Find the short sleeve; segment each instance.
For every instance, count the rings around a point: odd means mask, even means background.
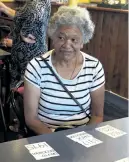
[[[99,62],[101,61],[98,61],[93,71],[93,75],[92,82],[90,89],[90,91],[94,91],[98,89],[103,85],[105,84],[105,76],[103,67],[101,63]]]
[[[25,71],[24,79],[26,80],[35,86],[39,88],[40,88],[41,80],[41,68],[39,62],[35,57],[34,59],[29,62]]]

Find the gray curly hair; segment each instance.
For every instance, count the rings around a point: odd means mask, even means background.
[[[94,31],[95,26],[90,17],[90,15],[87,9],[79,7],[74,7],[64,6],[60,6],[58,10],[51,18],[48,25],[48,35],[51,39],[55,33],[60,26],[63,25],[73,25],[79,28],[82,33],[83,37],[83,42],[84,44],[88,43],[91,38],[92,38]]]

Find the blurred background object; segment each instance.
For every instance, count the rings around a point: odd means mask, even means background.
[[[98,7],[104,7],[109,8],[122,9],[128,9],[128,0],[102,0],[102,2],[98,4]],[[94,0],[94,1],[95,1],[96,0]]]
[[[9,26],[4,25],[0,25],[0,48],[5,49],[6,47],[5,42],[5,38],[7,41],[10,34],[11,30]],[[8,52],[8,49],[7,50]]]

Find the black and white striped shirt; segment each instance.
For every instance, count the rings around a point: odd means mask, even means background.
[[[32,60],[31,61],[28,65],[25,74],[25,79],[30,82],[38,88],[40,88],[41,92],[41,93],[38,110],[38,115],[41,121],[42,121],[52,128],[55,128],[59,126],[75,126],[82,125],[87,123],[89,119],[88,118],[87,119],[85,114],[70,97],[65,91],[61,85],[58,82],[44,62],[41,57],[37,57]],[[80,71],[76,77],[72,80],[68,80],[61,77],[57,72],[53,65],[52,66],[51,57],[52,51],[48,51],[44,56],[47,55],[46,61],[47,61],[61,80],[63,83],[67,88],[83,107],[86,112],[86,113],[90,115],[90,109],[91,99],[90,92],[94,91],[101,87],[101,86],[105,84],[105,77],[103,68],[101,63],[95,58],[89,55],[82,52],[81,52],[83,56],[84,59],[82,67]]]

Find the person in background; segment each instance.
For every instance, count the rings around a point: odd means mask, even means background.
[[[8,47],[12,46],[11,53],[11,87],[15,87],[16,84],[21,78],[24,74],[27,63],[33,58],[37,56],[41,55],[41,53],[45,53],[48,49],[47,50],[46,37],[46,32],[50,15],[51,9],[51,7],[50,0],[27,0],[24,6],[20,8],[16,11],[8,7],[0,1],[0,11],[6,14],[10,17],[14,19],[14,27],[12,33],[12,40],[7,38],[3,40],[3,44]]]
[[[105,78],[104,71],[102,65],[98,59],[91,56],[81,51],[83,45],[89,42],[93,35],[94,31],[94,25],[91,19],[88,11],[84,8],[77,7],[62,6],[58,10],[51,18],[49,23],[48,30],[48,35],[52,40],[54,49],[48,52],[40,57],[37,57],[31,60],[26,69],[24,79],[25,77],[24,88],[24,111],[25,119],[27,126],[37,134],[51,133],[56,129],[60,127],[65,127],[72,128],[83,125],[99,123],[103,121],[104,100],[105,84]],[[69,91],[83,107],[84,112],[80,108],[67,93],[57,80],[44,61],[44,58],[62,82]]]

